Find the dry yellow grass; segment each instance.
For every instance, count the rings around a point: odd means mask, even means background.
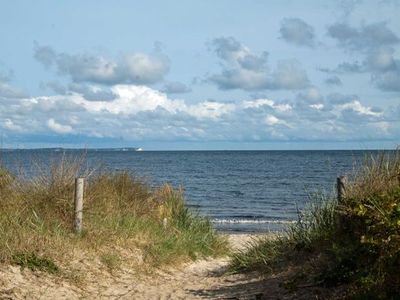
[[[53,262],[63,270],[68,270],[69,262],[74,260],[77,253],[85,253],[85,257],[97,257],[109,268],[115,268],[124,263],[132,262],[132,253],[137,257],[136,262],[149,267],[181,262],[203,256],[222,254],[226,251],[226,243],[217,236],[208,220],[195,215],[186,208],[182,191],[173,189],[169,184],[152,190],[142,180],[127,172],[91,171],[86,169],[83,158],[64,158],[48,167],[39,166],[36,172],[37,176],[28,179],[21,175],[12,175],[2,167],[0,171],[0,261],[4,263],[17,263],[33,269],[45,266],[48,261]],[[85,191],[83,231],[81,235],[75,235],[72,230],[73,216],[74,178],[83,173],[87,179]],[[168,227],[163,226],[164,218],[168,218]]]

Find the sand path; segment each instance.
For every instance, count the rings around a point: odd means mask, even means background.
[[[38,275],[27,270],[22,271],[17,267],[9,267],[0,271],[0,299],[276,299],[278,293],[282,295],[277,281],[270,277],[266,280],[255,274],[240,274],[230,275],[225,273],[229,262],[228,258],[217,258],[219,259],[200,260],[186,265],[178,269],[159,272],[156,276],[146,277],[141,277],[127,269],[112,276],[99,275],[94,276],[86,282],[85,286],[77,287],[66,282],[42,273]],[[242,248],[252,237],[247,235],[230,235],[229,240],[233,248]],[[280,295],[279,299],[286,299]]]
[[[141,299],[140,296],[144,299],[261,299],[261,292],[264,286],[259,284],[262,279],[255,275],[225,275],[229,262],[229,258],[218,258],[220,259],[199,260],[186,266],[179,270],[175,270],[170,273],[165,273],[156,278],[152,282],[154,286],[150,288],[145,284],[136,288],[122,297],[122,299]],[[247,235],[230,235],[229,240],[233,248],[241,248],[252,238]]]

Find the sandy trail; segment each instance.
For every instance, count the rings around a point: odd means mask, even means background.
[[[123,296],[122,299],[130,299],[134,298],[139,299],[164,299],[260,299],[261,293],[263,286],[259,285],[261,278],[256,276],[242,275],[225,275],[229,262],[229,258],[218,258],[220,259],[199,260],[171,273],[165,273],[153,280],[154,287],[150,289],[144,286]],[[251,238],[250,235],[229,235],[229,241],[234,249],[242,248]]]
[[[43,273],[37,274],[33,273],[28,270],[21,270],[17,267],[10,267],[0,270],[0,299],[274,299],[276,299],[278,293],[282,295],[277,281],[272,277],[264,279],[255,274],[240,274],[230,275],[225,272],[229,263],[228,258],[217,258],[219,259],[200,260],[175,269],[159,272],[156,276],[146,277],[140,276],[128,270],[124,270],[113,275],[102,273],[92,277],[85,282],[85,286],[77,287],[64,281]],[[242,235],[236,234],[228,237],[232,247],[237,249],[243,247],[252,237],[248,235]],[[282,296],[278,299],[286,299]]]

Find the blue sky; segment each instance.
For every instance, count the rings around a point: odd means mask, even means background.
[[[284,1],[9,1],[0,3],[0,128],[4,147],[108,147],[139,146],[149,150],[188,149],[350,149],[393,148],[398,145],[400,134],[400,1]]]

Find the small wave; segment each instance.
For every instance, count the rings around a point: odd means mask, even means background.
[[[297,222],[294,220],[275,220],[257,219],[214,219],[210,221],[215,224],[293,224]]]

